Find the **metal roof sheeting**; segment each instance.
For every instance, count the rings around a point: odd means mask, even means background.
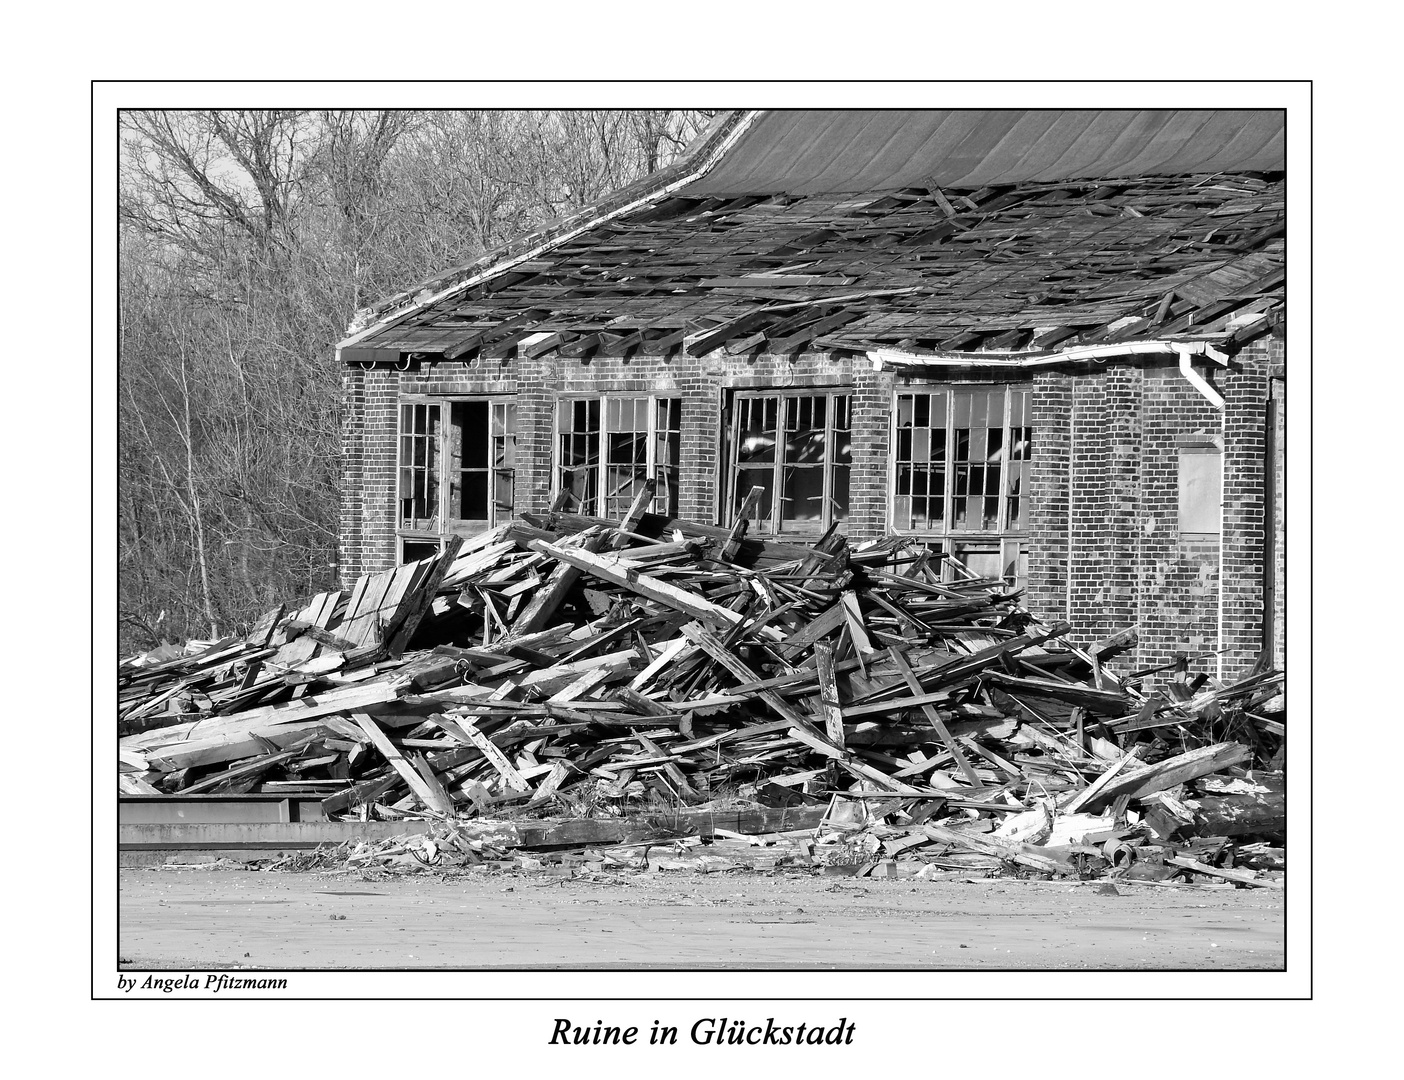
[[[683,195],[708,195],[783,192],[798,194],[883,191],[908,187],[970,189],[993,185],[1078,179],[1237,172],[1277,172],[1285,169],[1285,113],[1280,110],[782,110],[764,113],[707,175],[685,188]]]

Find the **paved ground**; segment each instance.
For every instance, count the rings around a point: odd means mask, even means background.
[[[838,879],[809,874],[621,872],[597,880],[548,878],[538,873],[478,871],[365,880],[357,873],[288,873],[193,869],[126,869],[119,880],[119,950],[123,969],[680,968],[836,968],[1082,970],[1283,970],[1285,937],[1282,893],[1268,890],[1190,889],[1121,884],[1120,895],[1100,895],[1096,883],[982,880]]]

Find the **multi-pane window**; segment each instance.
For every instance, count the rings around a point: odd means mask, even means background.
[[[895,530],[947,538],[942,547],[978,573],[1022,581],[1026,556],[1021,538],[1027,527],[1026,495],[1032,446],[1030,390],[1023,386],[954,386],[897,392],[894,408],[892,526]]]
[[[490,527],[512,516],[515,461],[515,401],[489,399],[428,399],[400,404],[398,507],[399,528],[404,533],[444,535]]]
[[[754,521],[772,533],[820,531],[847,519],[851,460],[850,395],[826,390],[797,392],[736,392],[733,402],[729,444],[730,520],[734,520],[753,487],[763,490],[751,513]]]
[[[652,475],[657,484],[651,511],[668,516],[678,515],[678,483],[681,445],[681,399],[640,395],[606,395],[602,397],[561,398],[557,410],[557,491],[570,494],[570,508],[575,512],[614,519],[623,518],[645,481]]]

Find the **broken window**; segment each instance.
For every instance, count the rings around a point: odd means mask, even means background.
[[[1190,436],[1178,447],[1178,524],[1180,534],[1204,537],[1217,537],[1221,531],[1222,451],[1212,437],[1199,438]]]
[[[487,529],[512,516],[515,460],[515,402],[509,399],[469,398],[403,401],[400,408],[398,516],[400,532],[411,537],[402,543],[402,553],[435,542],[429,538]]]
[[[893,464],[891,522],[894,531],[914,533],[945,542],[938,545],[978,574],[1022,583],[1026,576],[1026,497],[1032,446],[1030,389],[1025,386],[980,385],[901,390],[895,396],[893,415]]]
[[[657,481],[651,512],[673,517],[678,514],[678,486],[681,440],[681,402],[680,398],[624,394],[561,398],[557,408],[556,492],[570,495],[569,508],[583,514],[618,519],[625,515],[642,485],[651,476]]]
[[[848,518],[851,448],[848,392],[798,391],[794,392],[737,392],[733,398],[729,439],[729,520],[735,520],[753,487],[762,489],[750,513],[753,521],[771,533],[819,532]]]

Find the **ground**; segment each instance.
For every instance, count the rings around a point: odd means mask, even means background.
[[[1285,963],[1284,895],[1264,889],[1182,888],[1121,883],[1113,896],[1098,882],[974,879],[958,873],[945,880],[834,878],[814,872],[615,872],[591,877],[551,877],[539,872],[480,870],[389,877],[348,872],[283,873],[228,869],[122,869],[119,882],[119,967],[138,970],[249,969],[805,968],[1282,971]]]

